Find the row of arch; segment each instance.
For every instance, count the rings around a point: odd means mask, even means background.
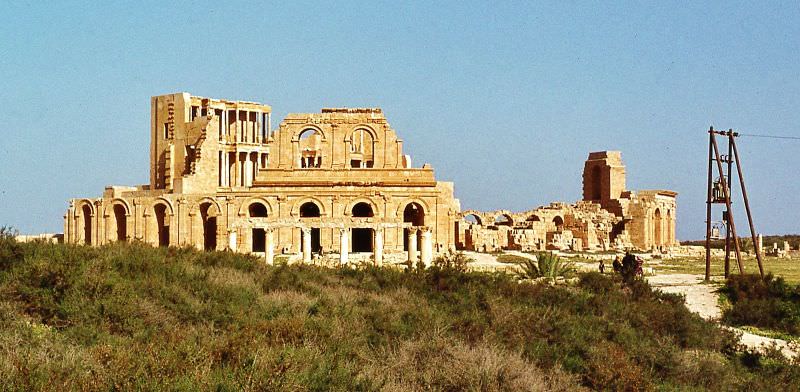
[[[178,238],[171,238],[170,229],[174,215],[172,203],[168,199],[158,198],[149,205],[144,211],[146,240],[160,246],[168,246],[176,242]],[[217,219],[221,210],[219,204],[212,199],[207,198],[199,201],[189,212],[191,223],[202,227],[202,247],[207,250],[217,249]],[[131,215],[128,203],[122,199],[114,199],[105,207],[106,229],[105,241],[125,241],[129,238],[128,231],[128,219]],[[100,238],[93,231],[98,224],[93,224],[96,207],[90,200],[85,199],[78,202],[74,211],[75,226],[74,241],[85,244],[93,244],[92,238]],[[251,218],[268,218],[272,210],[268,201],[263,198],[250,198],[240,205],[239,215]],[[416,226],[425,226],[426,207],[422,201],[410,201],[401,205],[403,221]],[[303,218],[319,218],[324,216],[324,204],[314,198],[308,198],[295,203],[293,215]],[[357,219],[374,217],[378,206],[368,199],[352,201],[348,207],[349,215]],[[361,248],[372,248],[372,229],[359,229],[354,232],[360,234],[353,238],[353,243]]]
[[[357,127],[345,137],[344,142],[350,146],[346,150],[346,155],[347,165],[352,168],[370,168],[374,167],[375,161],[375,144],[378,139],[377,134],[372,128],[363,125]],[[298,144],[298,155],[297,160],[299,168],[319,168],[328,163],[322,161],[327,159],[323,150],[322,145],[327,142],[326,134],[318,127],[308,125],[292,137],[292,141]]]
[[[507,226],[513,227],[517,223],[518,223],[510,213],[501,211],[496,213],[481,213],[473,210],[469,210],[462,213],[462,220],[472,224],[482,225]],[[555,215],[551,221],[556,227],[560,231],[564,224],[564,219],[559,215]],[[531,214],[524,220],[527,222],[541,222],[542,218],[536,214]]]

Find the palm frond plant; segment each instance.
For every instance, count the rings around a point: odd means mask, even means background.
[[[545,278],[554,279],[557,277],[570,277],[575,271],[575,267],[573,262],[563,259],[552,252],[541,252],[536,255],[536,260],[526,260],[520,264],[521,269],[517,275],[522,279],[528,279]]]

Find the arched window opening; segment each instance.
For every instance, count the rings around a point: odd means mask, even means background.
[[[530,222],[540,222],[541,220],[542,219],[538,216],[534,214],[534,215],[529,216],[526,220]]]
[[[169,246],[169,224],[170,226],[169,217],[167,214],[167,209],[166,205],[162,204],[158,204],[154,206],[154,210],[157,226],[158,244],[160,247],[164,247]]]
[[[255,203],[250,204],[248,208],[248,212],[250,217],[255,218],[255,217],[264,218],[268,217],[268,211],[266,206],[262,203],[258,202],[253,202]]]
[[[350,147],[351,159],[350,164],[352,168],[372,168],[374,165],[374,141],[372,136],[366,129],[357,129],[352,133]]]
[[[87,245],[91,244],[92,233],[91,210],[89,205],[84,204],[82,208],[83,230],[83,243]]]
[[[320,217],[321,215],[319,207],[315,203],[311,202],[307,202],[300,206],[300,217],[303,218]]]
[[[553,218],[552,222],[554,223],[556,231],[561,232],[559,231],[563,231],[563,229],[564,223],[563,218],[559,217],[561,216],[557,216]]]
[[[116,241],[127,241],[127,219],[125,207],[119,204],[115,204],[113,207],[113,211],[115,219],[116,227]]]
[[[203,203],[200,207],[201,217],[203,229],[204,250],[215,250],[217,245],[216,236],[217,220],[216,215],[211,213],[212,203]]]
[[[322,152],[321,148],[322,136],[316,129],[306,129],[300,133],[299,137],[300,163],[300,168],[320,168],[322,165]]]
[[[494,220],[494,225],[497,226],[513,226],[513,221],[511,217],[507,215],[503,214],[499,215],[497,215]]]
[[[473,214],[468,214],[463,217],[463,220],[469,224],[474,225],[482,225],[482,223],[480,219],[477,215]]]
[[[412,226],[424,226],[424,220],[425,216],[423,208],[417,203],[413,202],[407,205],[404,210],[404,222],[412,223]]]
[[[405,223],[410,223],[414,226],[424,226],[424,221],[425,215],[423,209],[418,203],[412,202],[405,207],[403,215]],[[408,240],[409,230],[404,228],[404,233],[403,237],[404,241],[404,250],[408,251]],[[421,231],[417,231],[417,244],[421,244]]]
[[[365,202],[360,202],[353,206],[352,211],[352,217],[373,217],[374,213],[370,204]]]

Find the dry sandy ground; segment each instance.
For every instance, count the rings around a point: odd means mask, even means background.
[[[717,300],[718,295],[715,291],[719,285],[703,284],[703,277],[699,275],[681,274],[669,274],[646,277],[651,286],[665,292],[685,294],[686,300],[686,305],[689,310],[698,314],[702,317],[709,320],[718,320],[721,315]],[[759,348],[776,344],[787,357],[796,357],[798,352],[796,347],[790,348],[788,343],[784,340],[765,337],[734,328],[733,329],[742,334],[740,343],[753,348]]]

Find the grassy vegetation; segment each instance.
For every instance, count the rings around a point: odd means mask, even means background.
[[[771,235],[763,236],[763,243],[765,248],[771,248],[776,242],[781,249],[785,240],[788,241],[792,249],[797,249],[800,244],[800,235],[796,234],[790,234],[786,235]],[[752,239],[749,237],[739,237],[742,248],[746,251],[752,251],[753,248],[752,243]],[[710,241],[711,248],[724,249],[725,239],[721,239],[719,240],[714,240]],[[681,244],[684,245],[705,246],[705,240],[696,240],[692,241],[682,241]]]
[[[732,306],[724,311],[723,319],[727,324],[740,326],[744,325],[770,329],[788,334],[800,338],[800,286],[789,285],[781,278],[775,278],[769,274],[763,279],[757,274],[746,274],[744,275],[731,275],[720,291],[730,300]]]
[[[501,263],[514,264],[524,264],[531,259],[525,257],[513,254],[507,253],[500,253],[496,255],[496,260]]]
[[[800,284],[800,258],[786,258],[764,257],[765,273],[770,273],[784,278],[787,283]],[[701,275],[705,273],[705,259],[700,257],[692,258],[679,258],[663,260],[661,264],[653,266],[661,273],[684,273],[697,274]],[[713,276],[724,276],[724,259],[713,258],[711,271]],[[758,273],[758,265],[755,257],[749,258],[745,257],[743,261],[746,273]],[[734,256],[731,260],[730,270],[732,274],[738,274],[738,269]]]
[[[225,252],[207,253],[175,248],[153,248],[138,244],[118,244],[95,248],[37,243],[18,244],[0,235],[0,384],[6,390],[100,390],[121,389],[163,390],[579,390],[584,388],[618,390],[788,390],[800,385],[800,368],[776,357],[737,351],[735,336],[687,311],[679,296],[654,292],[640,280],[627,287],[597,273],[583,274],[577,286],[565,287],[519,283],[509,275],[461,272],[448,267],[409,272],[391,269],[327,269],[305,266],[266,266],[258,259]]]

